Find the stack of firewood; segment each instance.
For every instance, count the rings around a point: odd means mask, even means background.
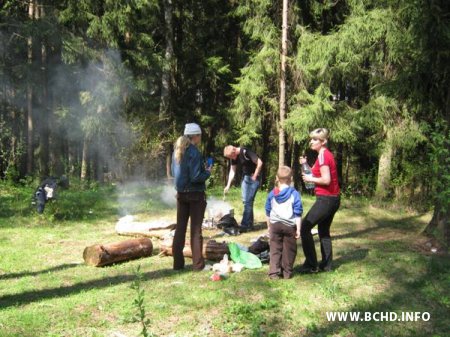
[[[108,244],[98,244],[85,248],[83,255],[86,264],[98,267],[107,265],[136,258],[151,256],[153,249],[152,241],[147,237],[157,238],[162,239],[160,246],[160,256],[173,256],[172,250],[173,238],[171,231],[177,226],[166,221],[140,223],[134,221],[133,217],[128,216],[119,220],[116,226],[116,231],[119,235],[140,236],[139,238]],[[226,242],[219,243],[214,240],[209,240],[203,247],[203,255],[207,260],[216,261],[220,261],[224,255],[230,253]],[[192,253],[189,243],[183,248],[183,256],[192,258]]]

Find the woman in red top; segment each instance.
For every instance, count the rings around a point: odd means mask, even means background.
[[[340,205],[340,192],[336,164],[333,155],[326,146],[329,135],[329,131],[323,127],[310,132],[310,148],[318,153],[318,157],[312,169],[312,175],[302,175],[304,182],[314,183],[315,187],[316,201],[311,208],[302,222],[301,233],[302,246],[305,257],[304,265],[300,268],[300,272],[307,273],[317,272],[319,268],[322,271],[330,271],[332,260],[332,246],[330,234],[330,227],[334,216]],[[311,229],[316,225],[318,225],[318,232],[320,240],[322,261],[318,264],[314,242]],[[306,163],[306,158],[300,157],[300,164]]]

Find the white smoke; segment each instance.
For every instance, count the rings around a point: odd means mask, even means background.
[[[176,193],[177,193],[173,185],[165,184],[167,185],[164,185],[161,191],[160,197],[163,203],[167,205],[168,207],[175,208],[176,206]]]
[[[213,197],[209,197],[207,201],[207,207],[205,216],[209,219],[214,219],[214,221],[217,221],[225,215],[230,214],[234,216],[234,210],[231,205],[227,202],[218,199]]]

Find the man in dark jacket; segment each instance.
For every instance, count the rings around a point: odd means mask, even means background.
[[[241,231],[252,230],[254,223],[253,205],[255,197],[260,184],[259,180],[259,176],[263,163],[256,153],[247,148],[236,147],[229,145],[224,148],[224,156],[229,159],[231,159],[231,167],[226,187],[224,189],[224,193],[228,192],[235,175],[238,163],[242,169],[243,175],[241,186],[242,194],[242,198],[244,206],[244,211],[241,223]]]

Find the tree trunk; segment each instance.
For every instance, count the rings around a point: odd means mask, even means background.
[[[437,201],[434,208],[433,216],[430,222],[427,226],[424,231],[426,233],[434,236],[444,242],[447,247],[450,247],[450,209],[448,205],[445,209],[442,204]]]
[[[376,189],[376,197],[381,200],[387,197],[389,193],[390,186],[391,170],[391,164],[392,158],[394,153],[392,144],[388,131],[388,135],[383,148],[383,151],[379,159],[378,172],[377,184]]]
[[[82,159],[81,172],[80,179],[83,181],[85,181],[88,175],[88,169],[89,149],[89,140],[87,136],[84,137],[83,146]]]
[[[33,128],[33,91],[31,73],[32,73],[33,55],[33,39],[31,35],[27,39],[27,57],[28,67],[27,90],[27,151],[27,157],[26,174],[30,176],[33,172],[33,161],[34,143],[33,139],[34,135]],[[34,20],[35,5],[34,0],[29,0],[28,11],[28,16],[30,20]]]
[[[49,177],[49,111],[48,88],[47,65],[47,49],[44,40],[41,43],[41,67],[42,89],[42,108],[40,112],[39,120],[40,124],[40,148],[39,155],[40,167],[40,171],[41,177]],[[45,14],[44,10],[44,6],[40,5],[38,8],[38,18],[42,18]]]
[[[288,0],[283,0],[282,19],[282,36],[281,61],[280,84],[280,103],[279,138],[279,166],[285,165],[285,152],[286,140],[285,127],[284,125],[286,117],[286,67],[287,45],[288,21]]]
[[[95,245],[85,248],[83,254],[84,262],[88,265],[99,267],[119,262],[137,258],[151,256],[153,251],[152,241],[147,238],[138,238],[105,245]]]
[[[170,124],[172,117],[172,109],[171,102],[172,98],[173,66],[174,49],[173,44],[173,11],[172,0],[164,0],[165,37],[166,46],[165,51],[165,62],[163,70],[161,85],[161,100],[160,104],[159,117],[161,124],[161,129],[162,131],[161,138],[163,142],[163,155],[166,159],[166,175],[168,179],[171,177],[170,166],[170,140],[168,139],[168,135]]]
[[[292,170],[294,179],[293,179],[295,186],[296,189],[299,190],[300,186],[298,182],[299,181],[300,173],[299,155],[300,151],[300,147],[297,141],[294,140],[293,146],[292,161]]]
[[[450,168],[448,165],[448,155],[450,152],[450,141],[448,138],[444,138],[440,155],[438,157],[439,162],[438,163],[439,167],[436,180],[438,183],[436,191],[435,204],[433,216],[430,222],[426,228],[425,232],[441,238],[447,247],[450,247],[450,203],[448,199],[448,191],[450,187],[444,183],[450,174]],[[446,120],[446,127],[443,131],[443,135],[448,135],[450,124],[450,89],[448,86],[446,97],[443,101],[445,105],[442,110],[445,115],[444,116]]]
[[[269,168],[269,164],[270,144],[270,138],[268,135],[272,134],[271,133],[271,122],[268,117],[264,117],[262,129],[263,130],[263,134],[267,136],[262,137],[262,154],[260,155],[262,162],[263,160],[263,165],[261,175],[261,180],[263,183],[266,182]],[[235,178],[236,183],[237,182],[241,180],[238,174],[240,171],[239,169]]]
[[[350,161],[350,154],[349,147],[347,146],[345,146],[345,159],[346,157],[345,164],[345,174],[344,185],[346,189],[349,183],[349,179]]]
[[[337,145],[336,156],[336,162],[338,177],[338,181],[341,188],[343,188],[343,149],[344,147],[342,143],[340,143]]]

